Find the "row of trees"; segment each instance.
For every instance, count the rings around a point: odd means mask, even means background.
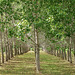
[[[45,25],[44,26],[44,30],[46,35],[47,41],[48,39],[47,43],[49,40],[49,43],[48,43],[46,48],[49,49],[50,49],[51,54],[53,54],[59,56],[60,56],[64,59],[66,59],[67,57],[68,62],[69,60],[71,64],[72,62],[72,53],[74,56],[74,65],[75,63],[75,23],[74,19],[75,21],[75,16],[74,14],[75,10],[74,3],[75,1],[73,0],[74,1],[68,0],[64,0],[62,1],[59,2],[59,0],[57,4],[57,2],[53,3],[54,4],[49,6],[51,7],[48,7],[48,13],[50,14],[47,20],[45,21],[49,22]],[[67,52],[67,56],[66,54]]]
[[[4,0],[0,2],[0,54],[1,56],[0,63],[4,63],[4,62],[9,60],[13,57],[17,55],[22,54],[28,51],[28,47],[25,41],[24,42],[22,41],[25,36],[23,38],[22,36],[21,38],[22,34],[23,33],[25,32],[22,32],[21,33],[21,37],[20,35],[19,33],[20,31],[21,26],[20,28],[18,27],[20,26],[15,26],[16,21],[17,22],[17,25],[19,25],[18,22],[19,23],[18,19],[17,21],[15,19],[17,18],[13,18],[17,15],[15,14],[14,16],[15,10],[13,10],[12,4],[13,6],[12,2],[14,1]],[[18,29],[18,34],[17,32]]]
[[[44,33],[45,38],[44,42],[46,43],[45,46],[48,50],[49,46],[51,49],[51,53],[56,55],[56,50],[58,55],[58,51],[62,51],[62,57],[66,55],[66,50],[68,51],[68,55],[70,60],[70,62],[72,62],[71,59],[71,52],[73,51],[71,51],[73,48],[74,58],[75,56],[75,38],[74,40],[75,34],[75,25],[74,27],[75,22],[74,19],[75,21],[75,16],[74,14],[75,10],[74,6],[75,8],[74,2],[75,4],[75,0],[59,0],[61,1],[57,0],[2,0],[0,3],[0,13],[2,17],[4,16],[3,22],[1,21],[2,22],[0,22],[3,28],[5,27],[7,31],[8,28],[8,31],[9,37],[13,38],[16,37],[21,40],[25,42],[26,40],[25,36],[26,37],[32,41],[34,45],[35,49],[35,57],[36,67],[36,71],[39,72],[40,68],[39,50],[39,47],[43,45],[40,44],[40,40],[41,40],[39,36],[40,32]],[[33,32],[35,33],[31,33],[31,30],[35,31]],[[2,18],[0,19],[2,20]],[[71,46],[72,44],[72,48]],[[61,53],[60,54],[61,56]],[[75,58],[74,59],[75,61]]]

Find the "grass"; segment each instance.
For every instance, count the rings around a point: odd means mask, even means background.
[[[0,75],[75,75],[75,66],[72,64],[71,64],[65,60],[62,60],[61,58],[53,56],[53,55],[48,54],[44,52],[41,52],[40,55],[40,73],[38,74],[36,74],[35,63],[34,52],[29,52],[22,55],[19,55],[15,57],[9,61],[1,65],[3,66],[0,66]]]

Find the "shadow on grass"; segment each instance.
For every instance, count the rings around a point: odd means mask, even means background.
[[[35,61],[34,57],[35,57],[34,53],[28,52],[28,53],[14,57],[12,60],[8,61],[8,63],[3,64],[0,68],[0,75],[75,75],[75,66],[72,64],[71,64],[65,60],[62,60],[61,58],[53,56],[54,55],[50,55],[46,53],[42,52],[40,54],[40,69],[41,67],[40,72],[39,74],[36,74],[35,65]]]

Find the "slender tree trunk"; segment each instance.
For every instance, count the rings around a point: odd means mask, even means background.
[[[36,45],[34,45],[34,47],[35,57],[36,59]],[[36,41],[35,36],[36,32],[35,31],[35,26],[34,29],[34,41]]]
[[[50,54],[53,55],[53,48],[51,46]]]
[[[14,54],[16,57],[17,53],[16,42],[15,37],[14,39]]]
[[[74,44],[74,65],[75,63],[75,42]]]
[[[8,40],[8,33],[6,33],[6,37],[7,37],[7,60],[9,60],[10,59],[10,51],[9,51],[9,40]],[[6,29],[7,30],[7,29]],[[7,31],[6,32],[7,32]]]
[[[10,61],[10,44],[8,40],[8,58]]]
[[[58,55],[58,49],[57,51],[57,57]]]
[[[11,42],[10,46],[11,52],[11,59],[13,56],[13,44],[12,39],[11,37]]]
[[[6,48],[5,52],[6,56],[6,61],[8,61],[8,40],[7,31],[7,27],[6,30]]]
[[[7,53],[8,49],[6,44],[6,52],[5,50],[6,57],[6,61],[8,61],[8,51]]]
[[[64,52],[64,58],[66,61],[66,49]]]
[[[69,53],[70,63],[72,63],[72,59],[71,52],[71,46],[69,49]]]
[[[40,65],[39,52],[39,45],[38,32],[36,28],[35,33],[36,38],[35,36],[36,40],[36,70],[38,74],[40,70]]]
[[[72,59],[71,50],[71,36],[70,38],[70,42],[69,49],[69,53],[70,63],[72,63]]]
[[[3,40],[2,35],[3,35],[1,31],[1,59],[3,64],[4,62],[4,56],[3,47],[3,43],[2,38]],[[3,22],[3,14],[1,14],[1,22]],[[1,26],[2,28],[2,25]]]
[[[58,51],[58,57],[60,57],[60,48]]]
[[[21,53],[21,43],[20,45],[20,55]]]
[[[3,64],[4,62],[4,56],[3,47],[2,36],[2,32],[1,34],[1,59]]]
[[[67,50],[67,59],[69,62],[69,50]]]
[[[61,49],[59,49],[59,57],[61,57]]]
[[[8,42],[7,44],[8,39],[7,36],[8,38],[7,27],[5,27],[5,38],[4,36],[5,40],[5,56],[6,54],[5,60],[8,61]],[[5,12],[5,17],[7,17],[7,14]],[[5,18],[5,21],[7,21],[7,18]],[[5,22],[5,24],[6,24],[6,23]]]
[[[4,43],[5,55],[5,61],[8,61],[8,51],[7,40],[7,28],[5,28],[4,39]]]
[[[56,57],[56,50],[54,50],[54,54]]]
[[[18,56],[19,54],[19,48],[18,46],[17,50]]]
[[[62,49],[62,59],[64,59],[64,54]]]

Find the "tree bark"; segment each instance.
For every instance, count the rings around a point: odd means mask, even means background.
[[[74,65],[75,63],[75,42],[74,44]]]
[[[8,61],[8,40],[7,31],[7,27],[6,30],[6,52],[5,50],[6,56],[6,61]]]
[[[56,50],[54,50],[54,54],[56,57]]]
[[[40,65],[39,52],[39,45],[38,32],[36,28],[35,33],[36,45],[36,70],[38,74],[40,70]]]
[[[62,59],[64,59],[64,54],[62,49]]]
[[[1,31],[1,59],[3,64],[4,62],[4,56],[3,47],[3,43],[2,38],[3,40],[2,35],[3,35]],[[3,22],[3,14],[1,14],[1,22]],[[1,26],[2,28],[2,23]]]
[[[36,59],[36,43],[34,46],[35,57]],[[35,31],[35,26],[34,29],[34,41],[36,41],[35,36],[36,32]]]
[[[71,52],[71,46],[69,49],[69,57],[70,61],[69,59],[70,63],[72,63],[72,59]]]
[[[64,52],[64,58],[66,61],[66,49]]]
[[[20,45],[20,55],[21,53],[21,43]]]
[[[10,61],[10,44],[8,40],[8,58]]]
[[[14,39],[14,54],[16,57],[17,53],[16,42],[15,37]]]
[[[72,59],[71,50],[71,41],[72,43],[71,38],[70,36],[70,42],[69,49],[69,53],[70,63],[72,63]]]
[[[57,51],[57,58],[58,56],[58,49]]]
[[[69,62],[69,50],[67,50],[67,59]]]
[[[11,54],[11,59],[13,56],[13,46],[12,37],[11,40],[10,44]]]

